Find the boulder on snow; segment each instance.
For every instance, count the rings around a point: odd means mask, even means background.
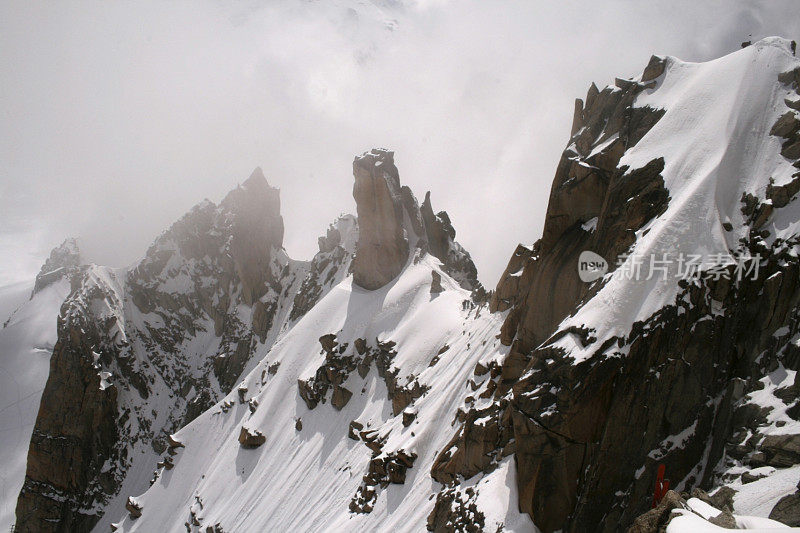
[[[362,338],[358,338],[354,340],[354,345],[359,355],[364,355],[367,349],[367,346],[366,339]]]
[[[800,491],[788,495],[779,500],[770,513],[769,518],[793,527],[800,526]]]
[[[725,529],[737,529],[737,523],[735,518],[732,513],[728,510],[723,510],[716,516],[712,517],[708,519],[709,523]]]
[[[320,337],[319,340],[323,350],[327,353],[332,353],[338,343],[336,341],[336,334],[327,334]]]
[[[796,67],[795,69],[781,73],[779,74],[778,79],[780,82],[786,85],[792,86],[792,85],[796,88],[800,87],[800,67]]]
[[[336,410],[340,410],[346,406],[352,396],[352,392],[345,388],[337,385],[334,388],[332,396],[331,403]]]
[[[800,141],[793,142],[789,140],[782,145],[781,155],[788,159],[793,160],[800,158]]]
[[[430,294],[438,294],[444,291],[444,290],[441,284],[441,275],[434,270],[431,271],[432,279],[430,290]]]
[[[158,462],[157,465],[158,468],[165,468],[166,470],[170,470],[174,467],[174,463],[171,455],[167,455],[163,460]]]
[[[742,484],[745,484],[753,482],[768,476],[765,474],[755,475],[748,471],[742,474],[741,479]]]
[[[266,437],[260,431],[249,429],[244,426],[242,426],[239,437],[240,445],[245,448],[256,448],[265,443]]]
[[[320,399],[310,380],[306,380],[298,379],[298,390],[299,394],[307,406],[310,411],[318,405]]]
[[[766,464],[778,468],[785,468],[800,463],[800,434],[790,434],[786,435],[767,435],[761,445],[761,450],[766,454]]]
[[[673,517],[672,512],[677,509],[688,509],[686,501],[675,491],[669,490],[664,496],[657,507],[639,516],[629,528],[626,533],[659,533],[664,530],[669,522]]]
[[[134,498],[130,496],[127,500],[125,507],[129,513],[131,518],[136,519],[142,516],[143,506]]]
[[[772,178],[767,186],[766,193],[767,199],[771,200],[774,207],[779,208],[786,206],[799,191],[800,193],[800,174],[796,174],[786,185],[776,186]]]
[[[350,422],[348,430],[348,437],[353,440],[359,440],[359,432],[365,427],[359,422],[354,420]]]
[[[800,129],[800,120],[799,120],[796,112],[792,111],[788,111],[777,120],[770,131],[771,135],[788,138],[790,134]]]
[[[691,496],[699,499],[717,509],[725,511],[726,510],[732,512],[733,508],[733,499],[736,492],[735,490],[727,486],[723,486],[718,489],[711,495],[698,488],[692,489]]]

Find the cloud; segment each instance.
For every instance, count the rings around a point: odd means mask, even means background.
[[[592,80],[601,85],[641,72],[651,53],[669,54],[698,62],[735,50],[741,41],[773,34],[800,37],[794,2],[602,2],[357,1],[317,2],[290,0],[272,2],[2,3],[0,18],[0,220],[2,227],[0,282],[33,276],[50,249],[69,235],[79,235],[92,260],[121,267],[139,258],[158,233],[204,197],[217,201],[260,164],[272,184],[281,188],[287,251],[295,258],[310,258],[326,225],[342,212],[353,212],[351,164],[354,155],[377,145],[394,148],[402,180],[420,196],[431,189],[434,208],[449,211],[460,240],[473,255],[483,282],[493,287],[517,242],[531,243],[539,237],[554,170],[569,133],[574,98],[583,96]]]

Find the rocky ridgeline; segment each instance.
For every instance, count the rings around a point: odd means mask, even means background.
[[[786,369],[800,370],[797,345],[800,305],[800,265],[795,252],[800,242],[769,238],[766,222],[775,211],[787,205],[800,189],[800,172],[787,185],[767,187],[767,203],[745,195],[740,207],[751,230],[738,251],[762,255],[758,277],[737,283],[713,276],[682,283],[675,302],[635,325],[627,335],[598,343],[591,326],[558,330],[556,325],[595,293],[599,285],[581,284],[575,266],[581,250],[595,250],[605,257],[615,257],[634,243],[635,231],[665,210],[670,200],[660,174],[665,162],[657,159],[636,170],[618,166],[620,158],[663,116],[661,110],[632,106],[633,98],[663,74],[664,60],[653,57],[639,82],[617,79],[617,86],[599,91],[592,85],[585,102],[577,101],[571,140],[561,159],[552,188],[543,236],[532,248],[518,247],[490,302],[494,311],[509,311],[500,338],[511,349],[496,378],[480,382],[478,392],[495,398],[491,407],[467,412],[459,431],[434,464],[431,475],[445,486],[429,519],[430,530],[449,531],[470,509],[454,492],[458,481],[494,469],[502,456],[515,455],[520,509],[530,514],[541,531],[617,531],[636,522],[631,532],[662,531],[682,496],[676,495],[657,511],[636,519],[650,508],[656,466],[663,463],[673,480],[682,480],[679,490],[709,490],[736,479],[746,484],[759,478],[747,470],[761,467],[784,468],[800,463],[800,435],[774,435],[775,429],[800,416],[800,383],[781,381]],[[771,131],[781,139],[781,154],[800,169],[798,99],[788,99],[787,110]],[[595,355],[577,364],[555,343],[565,335],[573,335],[584,348],[593,346]],[[800,525],[797,506],[800,491],[781,500],[771,516],[792,525]],[[796,90],[800,87],[800,68],[780,76],[780,81]],[[766,408],[754,398],[769,391],[774,405]],[[725,487],[714,494],[734,493]],[[476,378],[486,369],[476,369]]]
[[[127,272],[95,266],[82,266],[73,240],[54,250],[37,279],[37,290],[67,272],[73,279],[72,291],[62,308],[58,326],[58,339],[30,446],[26,479],[17,503],[17,531],[89,531],[109,507],[125,500],[119,491],[128,474],[143,469],[150,471],[164,453],[172,450],[166,438],[231,392],[255,352],[270,347],[280,331],[301,317],[331,287],[348,275],[358,224],[353,216],[337,220],[320,241],[320,251],[310,263],[290,260],[282,249],[283,230],[278,189],[270,187],[259,168],[246,181],[228,194],[218,206],[206,200],[194,208],[157,239],[140,262]],[[159,464],[172,463],[168,453]]]
[[[77,240],[73,238],[68,238],[60,245],[52,250],[48,258],[37,275],[31,297],[49,285],[57,281],[66,277],[70,279],[78,272],[79,268],[83,263],[78,245]]]
[[[531,247],[517,247],[490,301],[491,311],[507,313],[497,336],[508,351],[505,358],[478,363],[464,386],[467,396],[453,415],[454,435],[436,454],[430,474],[435,483],[427,526],[430,531],[482,531],[487,520],[478,502],[479,488],[462,483],[493,471],[507,458],[514,457],[519,508],[544,532],[615,531],[629,527],[633,533],[660,532],[692,496],[720,510],[714,524],[731,527],[734,488],[725,485],[756,482],[771,471],[800,464],[800,435],[778,431],[800,417],[800,381],[786,370],[800,371],[800,238],[775,239],[768,223],[800,193],[800,171],[779,185],[771,179],[762,198],[745,193],[739,202],[746,230],[734,251],[761,255],[758,276],[737,282],[715,275],[678,283],[675,300],[621,334],[600,340],[594,324],[558,326],[595,296],[606,281],[582,283],[575,268],[581,251],[592,250],[607,258],[617,257],[636,243],[637,232],[666,212],[672,201],[662,176],[666,162],[659,156],[633,170],[619,162],[665,115],[664,110],[633,105],[638,95],[662,82],[668,60],[653,56],[639,80],[621,80],[601,91],[592,84],[585,100],[576,101],[571,137],[555,173],[542,238]],[[40,274],[42,286],[67,273],[73,288],[59,315],[58,340],[30,447],[27,477],[17,505],[17,531],[89,531],[108,508],[140,520],[146,511],[138,499],[119,492],[129,475],[154,466],[169,471],[183,445],[169,435],[215,403],[215,414],[229,412],[236,404],[236,394],[218,402],[234,388],[256,353],[265,360],[259,383],[264,387],[278,374],[279,362],[264,359],[272,343],[350,273],[361,290],[376,291],[392,284],[408,265],[428,253],[442,262],[442,270],[481,300],[486,297],[468,253],[457,242],[447,213],[434,214],[428,193],[420,206],[408,186],[401,186],[393,152],[378,148],[355,158],[353,192],[359,217],[341,216],[319,240],[319,251],[310,262],[291,261],[282,249],[283,229],[278,191],[268,185],[259,169],[219,204],[201,203],[159,237],[140,263],[128,272],[83,265],[69,242],[53,253]],[[341,332],[317,332],[324,361],[309,375],[297,376],[297,393],[309,409],[344,409],[356,393],[344,386],[355,371],[363,380],[374,368],[391,402],[391,427],[419,424],[416,401],[433,391],[415,375],[401,373],[396,343],[387,339],[340,338]],[[346,435],[372,452],[347,509],[361,518],[373,514],[382,490],[405,481],[422,448],[388,446],[390,428],[352,420]],[[800,97],[792,97],[770,133],[779,141],[781,155],[800,170]],[[777,502],[770,516],[790,525],[800,525],[800,489]],[[267,450],[265,432],[245,424],[236,425],[240,448]],[[662,463],[675,483],[658,507],[650,510],[655,472]],[[239,384],[238,402],[257,412],[256,379]],[[190,532],[202,527],[203,501],[196,494],[185,525]],[[558,342],[568,337],[591,355],[577,362]],[[799,67],[778,78],[785,88],[800,92]],[[431,272],[431,299],[440,297],[443,274]],[[428,364],[433,368],[450,347],[445,344]],[[303,432],[303,420],[295,418],[294,431]],[[130,493],[141,494],[147,487],[131,487]]]

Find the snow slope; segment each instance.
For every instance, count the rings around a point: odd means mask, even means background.
[[[2,468],[0,477],[0,531],[8,531],[15,521],[14,513],[17,497],[24,481],[28,447],[39,406],[41,393],[46,383],[49,371],[49,362],[57,336],[56,323],[60,308],[69,292],[69,280],[63,279],[46,287],[16,309],[12,314],[1,319],[5,324],[0,331],[0,464]],[[8,291],[1,290],[3,304],[10,300],[15,308],[22,294],[29,297],[32,285],[25,284]]]
[[[452,438],[455,413],[471,390],[467,384],[477,361],[501,360],[506,351],[494,337],[502,318],[466,304],[470,295],[440,269],[439,261],[429,255],[409,266],[393,283],[373,292],[354,287],[350,276],[336,286],[270,350],[262,354],[261,364],[243,381],[248,401],[258,401],[254,413],[233,393],[175,435],[186,447],[178,449],[173,470],[163,470],[152,488],[136,499],[144,510],[141,519],[124,518],[119,524],[122,531],[186,531],[185,522],[196,521],[195,530],[219,524],[227,531],[266,531],[423,530],[437,490],[429,472],[436,454]],[[418,416],[409,427],[402,426],[402,416],[393,416],[385,385],[373,366],[363,380],[354,372],[343,385],[355,394],[340,412],[325,402],[310,411],[298,393],[297,379],[309,379],[325,360],[317,338],[333,332],[341,342],[361,339],[397,342],[393,366],[399,369],[398,383],[412,375],[431,389],[412,405]],[[402,485],[391,484],[379,491],[373,512],[366,514],[350,513],[348,505],[360,485],[372,452],[361,442],[346,437],[352,419],[386,437],[383,453],[400,449],[419,455]],[[515,473],[508,460],[490,476],[469,481],[476,486],[489,529],[503,523],[507,531],[533,531],[529,518],[517,513]],[[256,449],[242,448],[237,440],[242,425],[265,434],[267,443]],[[443,294],[430,295],[431,271],[435,269],[442,275]],[[432,367],[431,361],[445,344],[450,347]],[[277,374],[269,375],[265,369],[279,361]],[[295,428],[298,418],[303,429]]]
[[[647,273],[650,257],[671,259],[666,277],[658,272],[650,279],[631,280],[622,275],[606,274],[604,286],[595,297],[560,325],[558,329],[585,324],[595,328],[599,342],[616,335],[624,338],[635,321],[644,320],[666,305],[674,303],[677,292],[678,256],[699,253],[705,260],[717,254],[737,252],[739,241],[749,230],[741,210],[742,193],[749,193],[764,201],[769,177],[774,178],[777,185],[783,185],[798,170],[781,155],[781,139],[769,134],[771,127],[788,109],[784,101],[792,93],[777,82],[778,74],[795,68],[800,61],[792,55],[788,41],[776,37],[762,40],[746,48],[709,62],[690,63],[668,56],[665,72],[657,80],[656,86],[638,95],[634,105],[667,110],[664,115],[641,140],[622,157],[620,164],[636,169],[659,157],[664,157],[665,167],[662,173],[670,197],[668,209],[637,232],[635,244],[618,272],[634,272],[636,261],[641,261],[641,271]],[[798,208],[795,203],[777,212],[770,228],[773,238],[797,234]],[[594,346],[583,348],[567,335],[559,344],[579,361],[592,354]],[[730,223],[734,229],[725,232],[724,223]],[[605,258],[614,265],[619,258]]]
[[[33,284],[28,282],[18,282],[0,287],[0,327],[8,320],[14,311],[29,299],[33,288]]]
[[[709,533],[730,531],[730,529],[715,525],[708,520],[719,516],[721,511],[707,503],[697,498],[691,498],[686,502],[690,509],[679,509],[675,511],[678,515],[670,521],[666,529],[667,533]],[[776,530],[797,530],[779,522],[759,516],[752,516],[733,514],[736,525],[735,529],[741,531],[747,531],[751,533],[764,533]]]
[[[467,304],[470,295],[445,274],[435,257],[416,257],[393,283],[372,293],[353,286],[351,276],[339,283],[271,347],[256,355],[260,362],[251,372],[237,390],[175,435],[186,446],[177,450],[174,469],[162,469],[152,488],[134,499],[143,509],[142,518],[118,517],[123,531],[200,530],[218,525],[226,531],[300,530],[305,531],[380,530],[423,531],[441,487],[429,475],[434,459],[458,429],[457,415],[474,389],[469,388],[476,362],[502,361],[508,351],[495,338],[504,317]],[[626,337],[634,323],[673,303],[678,293],[677,256],[697,253],[704,259],[740,251],[740,239],[749,235],[750,226],[742,211],[742,195],[750,194],[764,202],[769,177],[781,186],[797,171],[780,153],[782,140],[768,133],[778,117],[788,111],[783,99],[791,95],[776,77],[799,64],[784,39],[770,38],[717,60],[696,65],[668,57],[665,72],[636,98],[635,105],[666,110],[663,116],[619,162],[635,170],[662,156],[666,164],[661,174],[670,198],[667,210],[638,231],[630,256],[620,270],[629,269],[635,258],[670,257],[667,275],[635,280],[608,274],[597,294],[558,327],[592,327],[598,340],[584,348],[569,334],[555,343],[580,362],[611,336]],[[298,380],[310,380],[327,362],[318,338],[332,333],[348,355],[359,337],[372,345],[395,341],[397,353],[391,365],[398,370],[398,384],[416,379],[429,389],[410,408],[417,418],[406,428],[400,415],[394,415],[386,384],[373,365],[364,379],[352,372],[342,386],[355,393],[340,412],[326,401],[309,410],[298,391]],[[370,513],[353,513],[349,508],[374,455],[362,441],[348,438],[348,425],[355,420],[385,440],[380,457],[402,450],[417,457],[402,483],[375,487],[378,496]],[[535,529],[528,516],[518,514],[515,474],[511,459],[505,459],[495,470],[462,483],[479,491],[476,499],[490,531],[502,524],[506,531],[529,531]],[[794,235],[797,217],[792,203],[772,218],[771,238]],[[263,434],[266,442],[253,450],[240,446],[238,439],[242,427]],[[446,292],[434,297],[430,294],[431,269],[441,273]],[[449,346],[436,364],[430,364],[443,346]],[[477,400],[473,406],[479,408],[492,400]],[[276,374],[268,372],[279,362]],[[766,514],[760,507],[753,514]]]

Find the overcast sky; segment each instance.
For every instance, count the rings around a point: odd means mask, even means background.
[[[33,277],[51,248],[68,236],[78,236],[89,260],[122,267],[140,258],[155,237],[192,206],[205,198],[217,202],[258,165],[281,191],[287,250],[294,259],[309,259],[316,250],[317,238],[338,214],[353,211],[351,162],[356,154],[378,145],[393,148],[401,179],[421,198],[431,189],[434,210],[448,210],[462,244],[472,253],[482,282],[493,288],[517,242],[532,243],[540,236],[550,184],[571,125],[574,98],[583,97],[592,80],[602,87],[617,77],[638,76],[653,52],[701,62],[735,50],[743,40],[771,35],[800,39],[797,1],[711,2],[390,1],[162,2],[45,2],[4,0],[0,5],[0,285]]]

